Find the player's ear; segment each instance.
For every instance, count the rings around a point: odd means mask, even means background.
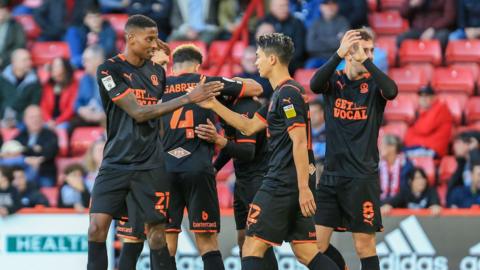
[[[276,55],[272,54],[268,55],[269,64],[272,65],[274,65],[278,60]]]
[[[200,66],[200,64],[195,64],[195,67],[194,68],[196,73],[198,73],[200,69],[201,64]]]

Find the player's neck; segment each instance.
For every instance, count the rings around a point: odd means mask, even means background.
[[[345,73],[347,76],[349,80],[353,81],[358,80],[363,78],[364,72],[359,72],[350,66],[348,65],[346,65],[345,68]]]
[[[289,74],[288,67],[282,67],[284,66],[281,67],[272,69],[271,73],[268,79],[273,89],[274,89],[287,80],[291,79],[290,72]]]
[[[146,60],[136,55],[127,48],[129,47],[125,48],[123,55],[128,63],[134,66],[142,66],[144,63],[145,61]]]

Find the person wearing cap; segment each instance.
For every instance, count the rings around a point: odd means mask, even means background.
[[[420,89],[418,93],[419,97],[419,107],[418,116],[414,123],[408,128],[405,138],[405,146],[409,148],[407,152],[408,156],[417,155],[430,155],[433,157],[443,157],[447,152],[452,132],[452,116],[447,105],[436,98],[434,91],[430,86],[425,86]]]
[[[317,68],[327,61],[331,55],[335,52],[340,44],[340,41],[346,31],[351,28],[347,19],[341,15],[338,14],[339,9],[337,0],[326,0],[319,4],[319,8],[322,16],[319,17],[307,30],[306,50],[310,58],[305,64],[305,68]]]

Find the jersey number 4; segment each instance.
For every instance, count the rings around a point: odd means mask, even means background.
[[[186,139],[190,139],[194,138],[194,121],[193,110],[189,110],[183,111],[183,107],[180,108],[174,111],[172,117],[170,121],[170,129],[175,129],[182,128],[186,129]],[[180,120],[182,116],[182,113],[184,113],[184,120]]]

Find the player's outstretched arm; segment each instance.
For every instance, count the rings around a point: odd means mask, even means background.
[[[310,87],[313,92],[318,94],[323,93],[327,91],[329,87],[328,83],[330,78],[338,65],[350,50],[354,43],[358,41],[361,38],[358,32],[353,30],[349,30],[351,31],[347,31],[342,39],[340,46],[336,53],[320,68],[316,71],[311,79],[310,83]]]
[[[309,164],[308,151],[307,136],[305,128],[303,126],[299,126],[291,129],[288,131],[290,139],[292,140],[293,146],[292,151],[297,174],[298,187],[299,191],[299,202],[302,213],[305,217],[309,217],[314,215],[316,210],[316,206],[312,192],[309,186]]]
[[[243,95],[244,96],[252,97],[261,95],[263,93],[263,89],[261,85],[259,83],[252,79],[238,77],[234,77],[233,80],[241,81],[243,84],[245,89]]]
[[[216,98],[211,98],[208,100],[197,104],[200,106],[207,109],[212,109],[216,114],[227,122],[231,126],[238,130],[243,134],[248,136],[266,128],[267,127],[266,122],[260,119],[257,114],[252,118],[247,118],[237,113],[232,111],[219,102]]]
[[[135,96],[131,91],[123,97],[114,101],[116,105],[117,105],[124,110],[133,118],[138,122],[143,122],[160,117],[165,114],[173,111],[184,105],[191,103],[197,103],[216,96],[220,94],[220,90],[223,88],[223,84],[217,81],[206,83],[199,83],[189,94],[170,100],[170,101],[153,105],[139,105]]]

